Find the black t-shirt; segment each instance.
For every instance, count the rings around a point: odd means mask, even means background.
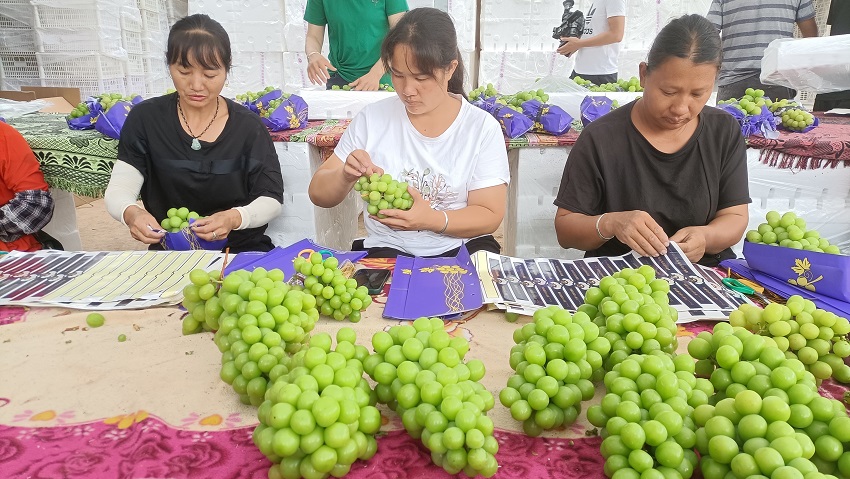
[[[244,107],[226,99],[223,106],[228,108],[229,116],[222,132],[214,142],[201,141],[202,148],[198,151],[191,149],[192,138],[183,129],[179,121],[177,109],[177,93],[149,99],[135,106],[128,116],[122,130],[118,150],[118,159],[135,167],[145,178],[141,191],[141,196],[147,210],[158,220],[165,219],[168,208],[184,206],[204,216],[239,206],[246,206],[261,195],[283,202],[283,182],[279,163],[270,135],[258,116]],[[273,246],[270,239],[264,235],[267,225],[258,227],[232,231],[228,237],[227,247],[233,252],[250,251],[269,251]]]
[[[683,227],[705,225],[713,220],[718,210],[749,203],[745,143],[738,122],[728,113],[712,107],[705,107],[699,115],[699,123],[693,135],[680,151],[670,154],[661,152],[652,146],[635,127],[631,119],[633,102],[607,114],[589,125],[583,130],[568,157],[555,205],[570,211],[592,216],[608,212],[644,210],[671,236]],[[631,249],[615,238],[605,243],[597,249],[587,252],[587,256],[615,256],[627,253]],[[734,257],[730,249],[716,255],[705,255],[699,263],[715,265],[720,258]]]

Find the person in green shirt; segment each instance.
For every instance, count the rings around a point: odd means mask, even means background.
[[[380,84],[390,84],[390,79],[380,59],[381,44],[389,29],[393,27],[408,9],[407,0],[350,0],[334,3],[330,0],[308,0],[305,10],[304,19],[308,24],[305,50],[308,60],[308,77],[313,84],[326,84],[327,89],[337,86],[350,85],[353,90],[374,91],[379,89]],[[324,39],[325,24],[328,28],[330,53],[328,59],[322,55],[321,50]]]

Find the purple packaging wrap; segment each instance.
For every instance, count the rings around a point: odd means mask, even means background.
[[[505,134],[510,138],[516,138],[523,135],[532,129],[533,121],[524,114],[508,107],[507,105],[496,104],[491,114],[498,120]]]
[[[745,240],[743,252],[749,267],[795,286],[823,295],[843,301],[850,301],[850,256],[832,254],[775,246],[753,243]]]
[[[276,89],[259,97],[256,101],[252,102],[245,102],[242,104],[255,113],[259,114],[261,109],[268,105],[270,101],[280,98],[283,94],[280,89]]]
[[[121,130],[128,115],[133,106],[132,103],[125,101],[119,101],[106,111],[100,111],[94,125],[96,130],[106,136],[115,139],[119,139]]]
[[[243,269],[252,271],[258,267],[263,267],[268,270],[278,268],[284,272],[286,278],[291,278],[295,273],[293,262],[299,254],[308,250],[312,251],[332,253],[342,265],[346,260],[355,263],[366,256],[367,252],[356,252],[338,251],[319,245],[308,239],[304,239],[284,248],[278,246],[268,252],[251,252],[239,253],[226,267],[224,271],[225,276],[236,270]]]
[[[98,116],[102,110],[102,107],[96,99],[89,97],[85,101],[89,109],[90,113],[73,119],[69,117],[66,119],[69,129],[74,130],[85,130],[94,129]]]
[[[777,122],[776,118],[767,106],[762,106],[762,110],[760,114],[756,115],[747,115],[739,109],[734,104],[725,104],[719,107],[719,108],[731,114],[738,122],[741,127],[742,134],[745,138],[751,136],[762,136],[769,139],[775,139],[779,136],[776,126]]]
[[[601,96],[586,96],[582,101],[580,107],[581,117],[581,121],[584,126],[588,126],[591,122],[608,113],[613,109],[613,100],[607,97]]]
[[[536,133],[546,133],[556,135],[561,135],[565,133],[570,129],[573,119],[570,115],[557,105],[544,104],[537,100],[528,100],[522,104],[523,113],[533,121],[532,131]]]
[[[276,109],[267,117],[261,115],[261,120],[270,131],[278,131],[296,129],[306,126],[308,115],[308,106],[301,96],[292,95],[288,98],[284,99]],[[260,106],[260,111],[263,112],[267,103]]]
[[[484,98],[482,97],[472,102],[473,105],[491,114],[497,105],[496,100],[499,99],[495,96]]]
[[[221,250],[227,242],[227,238],[213,241],[207,241],[197,236],[191,228],[186,227],[175,233],[166,233],[160,243],[165,250],[179,251],[194,250]],[[193,223],[195,219],[190,219],[189,224]]]

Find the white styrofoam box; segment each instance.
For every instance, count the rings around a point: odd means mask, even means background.
[[[371,103],[396,96],[395,92],[377,91],[342,91],[326,90],[322,87],[299,90],[297,94],[303,98],[309,107],[309,120],[340,119],[353,118],[362,108]]]
[[[225,95],[231,96],[249,91],[261,90],[268,86],[281,87],[284,80],[284,54],[277,52],[233,52],[233,65],[224,91]]]
[[[234,0],[192,0],[188,2],[188,14],[207,14],[213,19],[219,22],[231,22],[238,21],[238,10],[234,9]]]
[[[284,23],[277,21],[251,22],[239,21],[237,22],[221,22],[230,37],[232,50],[235,52],[281,52],[286,51],[286,47],[283,30]]]
[[[563,13],[563,7],[560,1],[530,0],[481,0],[480,43],[482,50],[493,51],[555,51],[559,42],[552,37],[552,29],[560,24],[560,20]]]
[[[460,49],[460,56],[464,66],[465,72],[464,87],[464,91],[468,92],[477,87],[479,58],[478,57],[478,51],[472,50]]]
[[[808,229],[817,229],[824,238],[837,245],[845,252],[850,252],[850,168],[840,165],[836,168],[812,169],[784,169],[762,163],[760,159],[761,150],[747,149],[747,158],[750,194],[752,202],[749,206],[749,218],[748,229],[757,229],[759,224],[765,222],[765,216],[768,211],[774,210],[783,213],[790,210],[806,219]],[[741,252],[742,242],[735,247],[736,252]]]
[[[479,72],[477,85],[485,85],[491,82],[499,93],[511,94],[521,90],[536,78],[544,77],[552,74],[568,75],[572,70],[573,60],[558,54],[553,51],[499,52],[481,51],[479,55]]]
[[[307,194],[308,186],[312,176],[310,168],[310,162],[308,144],[299,142],[275,142],[274,144],[282,172],[284,183],[284,191],[293,194]],[[309,210],[312,204],[308,202],[305,208]]]
[[[282,22],[284,19],[284,6],[285,2],[282,0],[231,0],[234,10],[238,13],[240,21],[253,22],[269,22],[267,21]]]
[[[478,13],[478,3],[474,0],[408,0],[408,5],[409,9],[424,7],[436,8],[449,14],[453,21],[457,36],[458,47],[463,50],[474,50],[476,46],[477,32],[476,28]]]
[[[284,74],[284,91],[291,93],[295,93],[303,89],[317,87],[310,82],[307,72],[308,61],[304,52],[286,52],[283,54]]]
[[[347,250],[351,249],[351,242],[355,239],[358,229],[358,218],[362,210],[362,201],[356,191],[352,190],[340,204],[332,208],[314,207],[317,243],[334,249]],[[309,145],[310,168],[312,175],[320,167],[325,157],[319,147]]]
[[[618,78],[625,79],[629,79],[633,77],[639,78],[639,64],[647,60],[648,50],[643,50],[621,49],[618,59]]]

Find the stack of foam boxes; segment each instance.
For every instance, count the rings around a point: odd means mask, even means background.
[[[221,23],[229,35],[233,54],[233,67],[223,94],[231,97],[244,92],[261,90],[267,86],[281,87],[284,77],[284,53],[288,49],[284,37],[284,0],[191,0],[188,6],[189,14],[204,13]]]
[[[500,93],[511,94],[530,87],[535,79],[552,75],[568,76],[572,68],[572,60],[556,53],[558,41],[552,38],[552,30],[562,22],[563,6],[559,0],[481,0],[480,27],[480,63],[478,85],[492,84]]]
[[[307,0],[286,0],[284,8],[284,22],[283,33],[287,49],[283,56],[284,66],[284,89],[289,92],[296,93],[305,88],[312,88],[323,89],[323,85],[312,85],[307,75],[307,67],[308,63],[305,52],[305,46],[307,30],[307,23],[303,20],[306,7]],[[329,54],[327,27],[325,31],[322,53],[326,58]]]
[[[133,38],[133,30],[139,29],[141,21],[138,9],[131,0],[31,0],[36,34],[36,55],[42,86],[67,86],[80,88],[82,96],[95,95],[104,92],[127,93],[125,83],[127,72],[128,52],[124,44],[138,38],[138,33]],[[134,51],[139,51],[138,42],[130,45]],[[129,29],[130,36],[123,34],[125,24]]]
[[[478,33],[477,27],[478,15],[478,2],[474,0],[408,0],[408,5],[410,9],[425,7],[435,8],[447,12],[453,21],[457,35],[458,44],[465,71],[465,80],[464,85],[467,92],[477,86],[479,55],[476,45]]]
[[[168,16],[169,4],[168,0],[135,0],[140,16],[137,24],[131,16],[123,16],[123,33],[128,54],[128,64],[127,87],[128,93],[137,93],[147,98],[162,95],[172,86],[166,65],[165,54],[167,38],[171,23]]]
[[[30,86],[40,85],[40,77],[35,52],[34,12],[29,0],[2,0],[0,4],[0,88],[16,90],[25,85]]]

